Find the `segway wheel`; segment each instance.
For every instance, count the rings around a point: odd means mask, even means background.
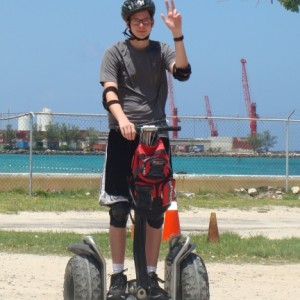
[[[181,282],[180,287],[181,285],[181,300],[209,300],[210,298],[209,287],[209,283],[207,271],[204,263],[200,256],[199,256],[194,253],[190,253],[181,263],[180,268]]]
[[[93,257],[84,255],[75,255],[69,260],[65,270],[64,283],[64,300],[84,300],[89,299],[94,300],[99,299],[101,300],[102,294],[101,271],[96,261]]]

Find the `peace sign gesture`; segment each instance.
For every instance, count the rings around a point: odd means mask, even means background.
[[[175,38],[182,35],[182,18],[180,13],[176,10],[174,0],[170,0],[170,2],[169,4],[169,0],[165,0],[165,3],[167,11],[167,16],[166,16],[163,14],[161,14],[161,16],[164,22],[167,26],[172,32]]]

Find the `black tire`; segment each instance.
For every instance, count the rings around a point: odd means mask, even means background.
[[[209,283],[208,276],[206,268],[204,263],[200,256],[199,256],[194,253],[190,253],[181,263],[180,267],[181,283],[180,285],[181,289],[181,300],[210,300]]]
[[[102,294],[103,283],[101,283],[101,270],[96,261],[93,257],[84,255],[75,255],[69,260],[65,270],[64,283],[64,300],[101,300]]]

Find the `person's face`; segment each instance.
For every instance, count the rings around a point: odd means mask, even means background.
[[[154,21],[150,16],[150,15],[149,11],[146,10],[137,12],[131,16],[130,20],[127,22],[127,26],[130,27],[131,30],[135,36],[141,39],[145,38],[149,35],[151,30],[154,23]]]

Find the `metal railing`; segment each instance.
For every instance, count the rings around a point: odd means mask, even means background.
[[[241,188],[258,187],[263,185],[281,187],[288,191],[291,186],[300,184],[300,140],[298,136],[300,124],[300,120],[292,119],[293,111],[287,118],[279,119],[264,118],[254,119],[257,126],[257,133],[251,133],[249,124],[253,119],[234,117],[179,116],[176,121],[183,129],[174,137],[170,132],[174,171],[177,181],[177,190],[194,191],[217,191],[221,192]],[[99,189],[102,176],[103,159],[108,131],[107,115],[101,114],[77,114],[42,112],[35,113],[31,112],[23,114],[0,114],[0,189],[5,190],[21,188],[28,189],[30,194],[38,190]],[[218,132],[210,132],[210,124],[212,119]],[[170,123],[175,121],[169,116]]]

